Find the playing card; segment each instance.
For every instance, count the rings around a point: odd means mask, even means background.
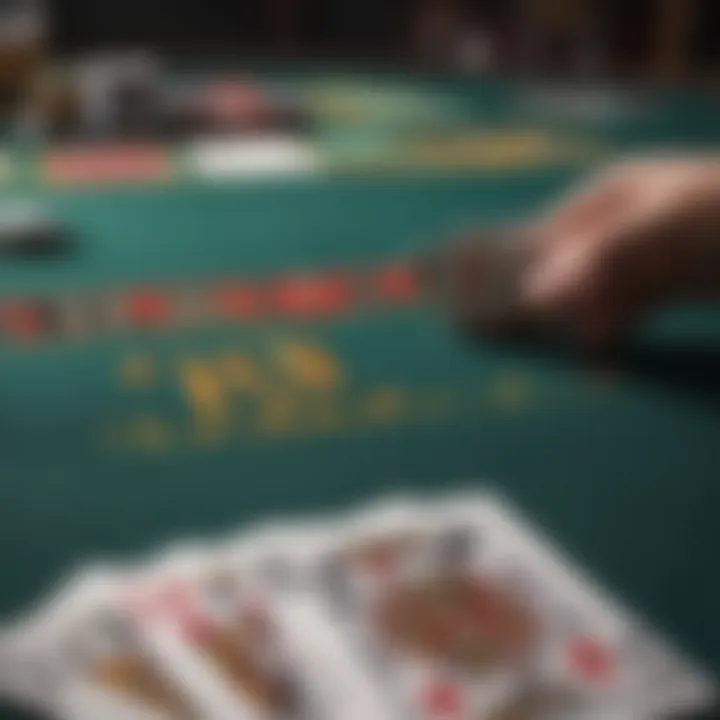
[[[421,504],[403,501],[371,509],[340,524],[334,539],[318,562],[317,575],[319,586],[327,599],[331,621],[341,628],[352,648],[360,655],[387,696],[397,717],[490,717],[508,708],[520,692],[524,669],[536,630],[534,619],[521,604],[466,570],[475,549],[464,528],[442,528],[434,519],[432,509]],[[483,619],[477,607],[486,611],[489,617]]]
[[[201,698],[206,718],[326,718],[354,720],[371,716],[383,720],[384,704],[349,658],[316,600],[299,585],[301,562],[320,539],[315,530],[301,533],[287,527],[276,533],[269,528],[253,536],[249,533],[208,553],[189,546],[172,549],[148,567],[132,601],[133,615],[137,618],[147,642],[178,682],[192,688],[193,696]]]
[[[0,674],[4,679],[2,689],[9,699],[53,717],[73,719],[94,718],[165,720],[187,716],[188,705],[180,688],[176,687],[165,671],[148,652],[132,620],[124,609],[122,601],[129,581],[123,574],[98,569],[81,572],[44,608],[37,611],[6,634],[0,649]]]
[[[71,720],[140,718],[146,720],[258,718],[363,720],[368,717],[390,720],[383,698],[347,652],[305,581],[305,567],[316,554],[322,532],[283,525],[265,528],[221,544],[184,543],[165,549],[142,566],[120,572],[95,570],[80,572],[56,598],[0,637],[0,691],[11,700],[41,712],[45,716]]]
[[[619,717],[648,720],[661,714],[702,708],[714,692],[708,679],[605,597],[594,584],[583,579],[500,501],[479,493],[454,500],[396,504],[374,509],[341,523],[317,563],[318,584],[332,618],[388,697],[398,717],[497,718],[519,716],[543,719]]]
[[[612,710],[615,717],[652,718],[700,710],[716,699],[717,687],[709,676],[675,649],[652,628],[603,590],[538,531],[498,496],[488,495],[472,500],[468,495],[449,502],[438,514],[447,513],[445,522],[452,524],[466,522],[486,539],[482,571],[513,592],[529,599],[540,626],[532,674],[534,681],[552,689],[582,709],[583,717],[602,716]]]
[[[251,528],[221,543],[188,543],[168,547],[141,567],[97,568],[81,572],[51,602],[0,634],[0,694],[58,720],[228,720],[238,718],[254,720],[404,720],[439,717],[449,720],[647,720],[704,709],[716,696],[717,689],[708,676],[575,568],[556,547],[499,497],[480,490],[444,498],[396,498],[347,515]]]
[[[42,710],[47,708],[49,699],[56,690],[55,677],[49,673],[45,658],[43,644],[29,634],[26,622],[19,622],[0,631],[0,698],[29,708]]]

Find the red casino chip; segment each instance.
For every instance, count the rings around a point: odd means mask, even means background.
[[[166,326],[170,323],[172,314],[172,304],[168,295],[163,291],[151,289],[141,289],[130,293],[124,300],[125,315],[133,326],[146,329]]]
[[[43,158],[43,174],[47,181],[57,186],[76,185],[90,185],[102,183],[155,182],[168,180],[172,174],[172,163],[162,148],[151,145],[120,145],[100,148],[62,148],[50,152]]]
[[[262,314],[264,309],[264,304],[262,295],[258,289],[250,285],[238,283],[228,283],[215,288],[212,293],[214,301],[222,317],[235,321],[253,320]]]
[[[3,335],[12,340],[22,342],[32,342],[40,340],[47,331],[46,314],[39,304],[27,301],[14,301],[0,306],[0,326]]]
[[[409,304],[419,299],[422,293],[422,286],[420,274],[416,267],[409,263],[395,263],[381,269],[375,277],[374,289],[378,299],[383,302],[388,302],[392,304]]]
[[[321,311],[328,314],[335,314],[348,311],[351,307],[355,298],[355,293],[352,281],[346,274],[337,272],[323,277],[320,281],[320,287],[319,291],[320,299],[319,303]]]
[[[272,105],[266,93],[259,87],[251,83],[235,80],[214,83],[203,92],[205,110],[211,121],[223,126],[246,127],[254,127],[262,125],[272,118],[273,110]]]
[[[355,293],[351,280],[343,273],[333,273],[324,276],[292,277],[284,279],[276,283],[272,292],[272,307],[276,314],[286,317],[296,319],[329,318],[347,312],[353,304]]]

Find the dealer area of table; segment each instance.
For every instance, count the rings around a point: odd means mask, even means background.
[[[334,313],[298,317],[255,313],[236,296],[228,317],[187,328],[148,322],[107,333],[79,330],[73,337],[26,338],[16,325],[5,326],[0,357],[0,609],[11,616],[47,591],[72,568],[87,560],[140,555],[173,538],[212,535],[269,517],[340,509],[377,495],[405,491],[439,491],[487,482],[501,489],[602,580],[713,668],[720,669],[720,585],[713,567],[720,534],[720,315],[711,308],[676,312],[646,327],[632,349],[610,364],[589,363],[554,353],[513,350],[460,337],[430,300],[391,285],[382,302],[347,302]],[[333,172],[258,180],[247,177],[212,182],[189,176],[141,185],[71,186],[42,176],[42,160],[9,150],[5,194],[40,200],[77,233],[80,251],[65,261],[6,262],[0,270],[1,307],[37,296],[94,298],[109,293],[186,292],[200,285],[210,291],[260,278],[265,284],[314,273],[353,273],[377,279],[463,227],[518,220],[543,206],[579,176],[626,148],[711,146],[720,136],[720,104],[703,97],[659,97],[651,93],[566,95],[529,88],[425,79],[405,81],[414,93],[470,110],[475,160],[467,158],[468,124],[457,136],[450,161],[451,132],[444,132],[441,150],[404,152],[405,163],[377,161],[380,151],[413,134],[364,119],[327,129],[322,143],[340,158]],[[362,98],[361,88],[402,87],[401,79],[313,75],[307,83]],[[570,141],[582,152],[567,156]],[[364,157],[364,166],[345,161]]]

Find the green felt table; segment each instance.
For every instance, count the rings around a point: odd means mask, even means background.
[[[11,615],[45,593],[70,570],[89,560],[141,557],[172,539],[216,535],[262,519],[344,508],[385,493],[434,491],[488,483],[503,491],[603,581],[712,667],[720,668],[720,587],[714,567],[720,536],[720,316],[713,308],[683,310],[649,324],[619,360],[600,365],[558,353],[513,349],[461,338],[431,302],[404,307],[362,308],[323,321],[295,322],[267,319],[186,330],[123,333],[0,348],[0,610]],[[361,174],[273,182],[70,190],[32,185],[24,189],[77,229],[82,252],[66,262],[6,263],[0,270],[3,297],[152,284],[210,282],[233,275],[255,276],[329,267],[362,267],[413,255],[436,246],[445,235],[469,224],[494,224],[531,215],[591,168],[519,165],[502,172],[494,170]],[[707,98],[658,100],[657,109],[613,129],[617,148],[646,142],[712,142],[712,118],[696,111]],[[503,85],[468,86],[481,110],[484,94],[509,92]],[[610,136],[610,125],[586,131]]]

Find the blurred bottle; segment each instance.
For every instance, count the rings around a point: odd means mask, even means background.
[[[44,65],[48,52],[48,19],[45,4],[40,0],[0,0],[0,114],[6,117],[23,101]]]
[[[475,73],[482,73],[492,69],[496,61],[496,40],[492,26],[482,16],[475,12],[473,4],[464,0],[426,0],[418,3],[412,18],[410,37],[410,56],[416,61],[440,69],[458,70]]]
[[[606,70],[608,50],[605,35],[603,5],[602,0],[518,0],[517,5],[519,15],[517,25],[516,49],[519,68],[525,74],[581,78],[596,77]]]
[[[157,128],[161,99],[161,90],[163,71],[159,60],[151,53],[143,51],[125,51],[121,52],[101,54],[87,59],[78,69],[79,115],[79,129],[86,137],[99,138],[137,137],[151,135]]]

